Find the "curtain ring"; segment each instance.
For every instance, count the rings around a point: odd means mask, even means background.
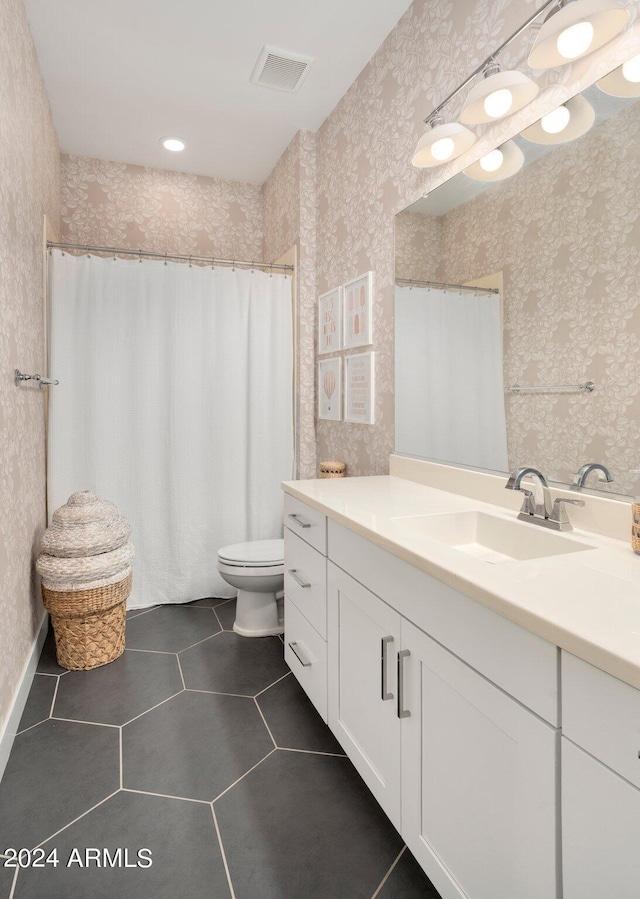
[[[213,271],[215,267],[215,257],[212,257],[211,267]]]
[[[139,262],[142,263],[142,251],[143,250],[139,249]]]
[[[189,268],[192,268],[192,256],[189,256]]]
[[[254,269],[255,263],[256,262],[252,261],[251,266],[251,273],[254,274]]]
[[[165,254],[164,265],[167,266],[167,252],[165,252]]]
[[[235,272],[235,260],[232,260],[232,272]]]
[[[270,278],[274,277],[273,276],[273,263],[271,263],[270,268]]]

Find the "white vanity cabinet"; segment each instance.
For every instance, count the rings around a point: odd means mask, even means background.
[[[563,732],[562,747],[562,830],[564,899],[601,899],[608,896],[617,899],[639,899],[640,886],[640,691],[563,651],[562,657]]]

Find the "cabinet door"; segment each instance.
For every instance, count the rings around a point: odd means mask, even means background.
[[[397,673],[396,664],[400,634],[400,615],[334,565],[328,565],[328,711],[329,725],[363,779],[396,827],[400,829],[400,720],[397,716]]]
[[[638,899],[640,892],[640,791],[565,738],[562,741],[562,840],[564,899]]]
[[[559,733],[411,624],[402,621],[402,646],[411,652],[404,659],[404,705],[411,715],[402,721],[402,836],[444,899],[554,899],[557,895],[556,763],[559,745]]]

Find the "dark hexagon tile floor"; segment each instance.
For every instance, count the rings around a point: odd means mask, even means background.
[[[440,899],[440,895],[422,870],[409,850],[405,849],[400,859],[389,875],[375,899]]]
[[[217,608],[219,605],[229,601],[229,598],[219,597],[211,597],[207,598],[203,598],[189,602],[190,603],[184,604],[188,607],[194,607]]]
[[[127,610],[126,615],[127,622],[131,619],[140,615],[145,614],[154,609],[158,606],[152,606],[148,607],[138,608]]]
[[[214,637],[181,653],[180,660],[186,688],[249,696],[254,696],[290,671],[284,660],[282,642],[276,637],[248,638],[224,631]]]
[[[343,749],[325,724],[293,675],[289,675],[259,695],[257,701],[278,747],[321,752],[344,754]]]
[[[121,792],[104,803],[51,841],[57,848],[61,863],[57,868],[45,870],[31,868],[19,872],[14,899],[106,899],[140,899],[145,896],[160,899],[229,899],[230,893],[210,806],[185,801]],[[130,863],[137,861],[137,851],[143,847],[151,850],[152,866],[145,868],[130,868],[65,867],[73,847],[84,851],[85,847],[105,847],[113,851],[118,848],[129,850]]]
[[[55,717],[117,725],[121,725],[148,710],[181,690],[183,685],[176,655],[124,650],[124,654],[112,663],[89,671],[73,671],[60,680],[53,711]]]
[[[49,675],[36,674],[18,727],[18,733],[48,718],[50,714],[53,699],[58,679]]]
[[[254,701],[248,698],[216,695],[186,691],[123,728],[123,785],[127,788],[206,801],[211,801],[255,765],[273,749],[273,744]]]
[[[4,867],[5,859],[0,857],[0,899],[9,899],[11,892],[15,871]]]
[[[236,599],[231,599],[216,607],[215,613],[223,629],[227,631],[233,631],[233,626],[236,615]]]
[[[242,899],[282,899],[286,897],[307,899],[370,899],[402,847],[401,839],[349,761],[343,758],[277,750],[216,802],[215,807],[235,894]]]
[[[0,847],[31,848],[70,822],[119,788],[119,734],[117,728],[50,720],[16,736],[13,748],[0,788]]]
[[[156,609],[142,616],[136,617],[127,622],[126,642],[127,648],[176,653],[219,632],[220,626],[214,612],[208,608],[183,608],[179,606],[165,606]]]
[[[66,674],[68,670],[58,665],[56,655],[55,640],[53,630],[50,629],[47,634],[40,657],[37,669],[37,673],[61,675],[59,674]]]

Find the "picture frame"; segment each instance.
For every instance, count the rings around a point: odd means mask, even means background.
[[[319,296],[318,301],[318,356],[342,350],[342,298],[343,290],[341,286]]]
[[[325,420],[342,421],[342,356],[319,361],[317,365],[318,375],[318,418]]]
[[[345,407],[344,420],[353,423],[373,425],[375,418],[375,354],[371,352],[348,355],[345,359]]]
[[[343,314],[342,344],[344,349],[355,348],[372,344],[372,312],[373,272],[370,271],[351,280],[344,285],[342,302]]]

